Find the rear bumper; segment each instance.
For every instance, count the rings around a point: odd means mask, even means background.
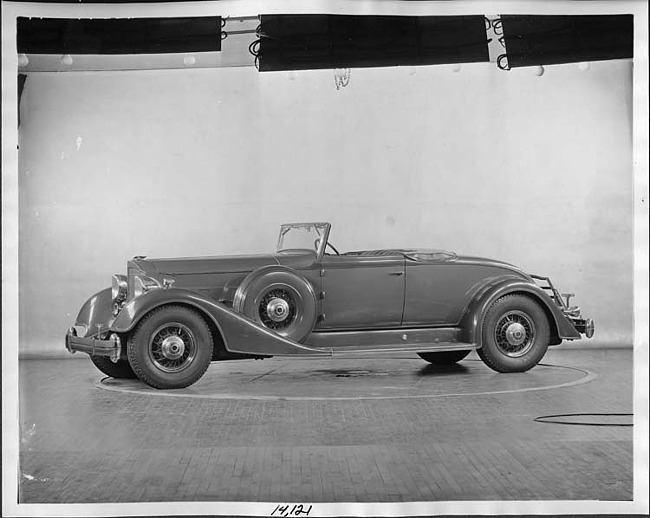
[[[586,319],[582,318],[579,306],[569,306],[570,300],[574,295],[573,293],[560,293],[548,277],[536,275],[531,275],[532,278],[538,281],[537,285],[544,290],[545,290],[555,305],[572,325],[579,334],[584,334],[586,338],[592,338],[595,330],[594,321],[591,319]],[[560,335],[563,338],[571,340],[581,337],[564,337]]]
[[[86,353],[93,356],[104,356],[109,357],[114,363],[119,360],[121,353],[121,342],[118,335],[113,333],[106,339],[100,339],[91,337],[87,338],[78,336],[75,328],[71,327],[66,334],[65,339],[65,348],[72,354],[78,351]]]
[[[571,319],[572,322],[577,331],[586,336],[586,338],[592,338],[594,334],[595,330],[595,325],[593,320],[589,318],[587,319],[578,318],[576,319]]]

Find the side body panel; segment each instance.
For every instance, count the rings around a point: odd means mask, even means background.
[[[321,263],[322,299],[322,318],[317,329],[348,329],[387,328],[401,326],[404,299],[405,259],[401,254],[396,256],[367,257],[324,256]]]
[[[175,282],[173,287],[189,290],[209,299],[224,303],[230,303],[238,287],[249,272],[227,273],[180,274],[174,276]]]
[[[403,322],[403,326],[458,325],[465,309],[485,284],[492,279],[506,277],[522,280],[514,271],[495,266],[482,264],[468,264],[458,261],[445,261],[426,263],[406,261],[406,291]]]

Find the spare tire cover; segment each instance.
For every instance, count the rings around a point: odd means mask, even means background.
[[[301,342],[312,332],[316,320],[317,304],[315,293],[309,282],[297,273],[289,269],[279,269],[273,266],[273,269],[263,268],[248,275],[244,280],[235,294],[232,308],[254,321],[288,339],[297,342]]]

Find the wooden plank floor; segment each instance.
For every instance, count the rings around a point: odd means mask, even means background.
[[[327,400],[328,391],[342,378],[316,377],[309,386],[326,397],[320,400],[203,399],[114,392],[94,386],[102,376],[87,359],[20,361],[21,480],[20,503],[184,501],[238,501],[377,502],[473,500],[632,500],[632,428],[553,425],[534,422],[534,416],[582,412],[632,413],[632,351],[627,349],[597,350],[551,350],[543,363],[578,367],[598,374],[595,380],[573,386],[517,393],[425,398]],[[390,359],[345,359],[348,369],[390,371]],[[316,372],[337,367],[327,359],[295,362],[290,369]],[[475,362],[471,369],[486,369],[479,374],[486,384],[503,382],[504,377]],[[463,376],[446,375],[427,379],[427,383],[448,384],[451,391]],[[246,373],[246,363],[228,362],[210,368]],[[423,361],[415,358],[403,362],[412,362],[414,376],[423,369]],[[390,387],[390,375],[383,374],[382,383]],[[508,381],[508,386],[516,388],[517,381]],[[264,390],[263,378],[255,382]]]

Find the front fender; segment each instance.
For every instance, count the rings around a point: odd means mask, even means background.
[[[77,336],[84,337],[91,337],[98,336],[109,329],[113,319],[112,310],[112,290],[110,287],[102,290],[90,297],[81,308],[75,321],[75,325]]]
[[[507,276],[492,279],[482,288],[468,305],[461,320],[461,327],[463,331],[463,340],[469,343],[480,344],[483,320],[490,306],[498,299],[508,294],[520,293],[528,295],[540,304],[548,316],[552,334],[559,339],[576,339],[581,337],[579,332],[575,328],[545,291],[533,282],[516,277]]]
[[[154,289],[130,301],[124,306],[111,326],[111,330],[117,333],[129,333],[143,317],[153,310],[161,306],[173,304],[189,306],[197,310],[205,318],[213,323],[221,334],[226,350],[233,353],[240,353],[254,355],[323,355],[330,356],[331,352],[305,346],[289,340],[254,322],[243,315],[222,304],[191,291],[180,288],[170,288],[166,289]]]

